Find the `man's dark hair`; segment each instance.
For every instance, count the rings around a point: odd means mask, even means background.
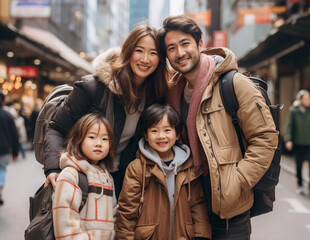
[[[159,50],[159,54],[163,61],[164,60],[165,60],[167,56],[166,52],[165,41],[165,37],[168,32],[171,31],[177,30],[185,33],[191,35],[194,39],[198,47],[199,43],[200,39],[201,41],[202,32],[196,21],[191,18],[184,15],[179,15],[177,16],[171,16],[166,18],[163,22],[163,28],[159,30],[157,37],[157,47]]]

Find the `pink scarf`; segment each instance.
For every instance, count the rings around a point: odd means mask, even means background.
[[[199,70],[197,77],[195,81],[194,87],[191,99],[186,123],[187,125],[187,134],[183,130],[183,139],[187,135],[189,143],[192,153],[193,157],[193,161],[196,171],[198,171],[201,169],[205,171],[207,168],[207,160],[198,136],[196,128],[196,117],[199,105],[203,94],[215,69],[215,63],[213,59],[205,54],[201,54],[202,61]],[[177,80],[176,85],[172,86],[168,94],[167,98],[169,103],[181,114],[181,99],[184,89],[186,83],[186,79],[181,75],[179,79]]]

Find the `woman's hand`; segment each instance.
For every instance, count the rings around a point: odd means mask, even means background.
[[[58,178],[59,173],[54,172],[52,173],[51,173],[47,176],[44,186],[45,187],[49,185],[51,183],[53,187],[54,191],[55,191],[57,176]]]

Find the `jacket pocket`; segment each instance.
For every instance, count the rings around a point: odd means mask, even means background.
[[[155,231],[157,224],[152,224],[154,225],[145,225],[137,226],[135,230],[135,239],[140,240],[146,240],[151,239]]]
[[[187,239],[194,239],[194,229],[193,224],[185,223],[185,228],[187,236]]]
[[[237,167],[238,162],[241,157],[237,151],[234,151],[234,148],[226,148],[220,150],[218,155],[219,165],[219,171],[221,191],[221,206],[222,210],[228,210],[235,206],[239,202],[242,192],[241,185],[239,181]]]

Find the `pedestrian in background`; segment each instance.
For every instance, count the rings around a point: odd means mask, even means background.
[[[305,90],[301,90],[296,94],[296,99],[291,107],[290,107],[286,125],[285,139],[285,146],[288,151],[292,151],[295,158],[296,165],[297,183],[297,187],[296,194],[304,194],[303,184],[302,177],[302,167],[304,160],[309,160],[309,172],[310,170],[310,98],[309,91]]]
[[[21,106],[17,99],[11,101],[4,106],[4,109],[10,112],[14,119],[16,127],[18,132],[19,138],[19,149],[22,155],[23,159],[27,158],[26,157],[26,150],[25,145],[27,141],[27,133],[25,124],[24,119],[19,113],[21,108]]]
[[[0,206],[4,203],[2,196],[2,191],[5,183],[6,169],[8,163],[9,163],[11,155],[13,156],[13,161],[16,161],[18,156],[19,143],[18,140],[18,133],[15,124],[13,116],[7,111],[3,109],[4,102],[5,96],[0,90]]]
[[[115,158],[114,162],[116,171],[112,173],[114,180],[117,197],[121,189],[123,176],[128,163],[134,159],[140,137],[138,128],[139,124],[137,124],[141,113],[146,107],[156,102],[163,102],[165,99],[165,93],[167,89],[167,83],[162,69],[164,63],[159,60],[155,42],[157,30],[144,24],[135,28],[128,36],[123,43],[121,48],[116,48],[110,49],[98,56],[93,62],[94,74],[85,76],[81,80],[74,83],[74,88],[64,102],[64,104],[59,107],[51,120],[47,130],[44,145],[45,145],[44,170],[47,177],[46,181],[46,185],[50,183],[55,187],[55,181],[60,170],[59,165],[59,150],[64,147],[64,139],[68,131],[74,124],[77,120],[89,112],[98,111],[99,106],[93,106],[96,102],[96,90],[101,88],[105,88],[102,98],[106,107],[106,113],[102,113],[109,121],[112,125],[115,137]]]
[[[100,115],[90,113],[79,119],[68,134],[68,144],[66,150],[62,155],[59,163],[62,170],[58,177],[55,192],[53,195],[53,226],[56,239],[77,239],[110,240],[115,239],[115,231],[114,227],[117,209],[117,203],[115,195],[113,179],[109,172],[113,169],[114,145],[113,130],[107,119]],[[81,171],[87,176],[88,182],[88,194],[86,202],[81,211],[79,212],[82,196],[82,192],[78,185],[79,177],[77,171]]]
[[[212,231],[212,239],[239,240],[245,240],[250,239],[251,230],[250,211],[254,201],[252,189],[269,167],[278,144],[278,134],[268,106],[266,105],[265,100],[253,82],[241,73],[235,73],[233,78],[235,92],[239,102],[238,118],[247,147],[243,158],[236,132],[230,115],[226,112],[222,102],[219,87],[219,77],[226,72],[233,70],[238,70],[237,60],[234,54],[227,48],[211,48],[203,51],[202,31],[194,20],[184,15],[167,17],[163,23],[163,28],[159,32],[158,36],[159,54],[164,59],[168,59],[173,69],[177,71],[171,80],[171,87],[168,93],[168,101],[180,114],[186,125],[186,131],[183,135],[183,140],[189,144],[192,152],[194,165],[197,171],[204,169],[203,184]]]
[[[200,179],[200,174],[195,174],[194,168],[189,147],[185,145],[181,145],[177,143],[179,137],[182,130],[182,121],[179,114],[169,105],[154,104],[147,108],[141,117],[141,128],[144,137],[139,142],[139,149],[137,155],[137,159],[130,163],[126,171],[122,190],[118,201],[119,205],[117,220],[116,225],[117,239],[169,239],[173,240],[186,239],[206,239],[211,238],[211,228],[209,224],[203,192]]]

